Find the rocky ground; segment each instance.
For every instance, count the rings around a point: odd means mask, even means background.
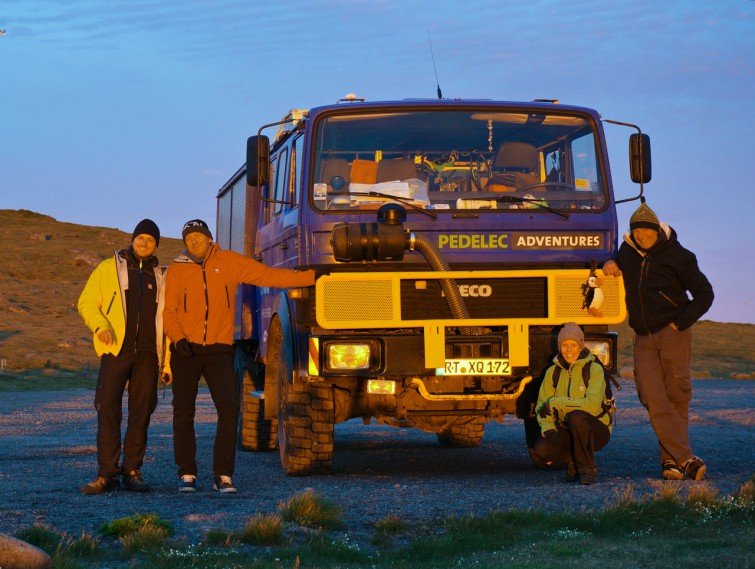
[[[599,484],[590,488],[562,483],[562,473],[533,470],[523,440],[523,425],[513,417],[487,427],[482,446],[471,449],[439,448],[434,435],[412,430],[401,430],[353,421],[336,426],[336,451],[332,475],[307,478],[288,478],[282,474],[277,453],[239,453],[235,478],[240,493],[222,496],[211,489],[210,470],[215,413],[207,391],[200,393],[197,422],[201,490],[194,495],[178,494],[172,452],[170,390],[161,398],[151,426],[148,454],[143,472],[154,491],[143,496],[124,492],[92,497],[80,495],[79,488],[95,474],[95,414],[92,404],[93,390],[50,392],[5,392],[0,394],[0,532],[11,534],[34,523],[44,523],[73,535],[96,531],[102,522],[139,512],[155,512],[175,526],[177,536],[196,544],[208,528],[238,529],[255,513],[273,513],[278,503],[309,487],[342,505],[346,524],[343,532],[356,541],[367,540],[374,522],[392,514],[412,522],[451,515],[482,514],[496,508],[539,508],[549,510],[596,508],[613,499],[615,492],[631,484],[638,494],[652,491],[658,478],[656,443],[645,412],[638,404],[632,382],[624,382],[625,389],[619,393],[618,424],[608,448],[598,454]],[[709,463],[709,480],[723,493],[732,493],[755,472],[752,449],[755,444],[755,381],[697,380],[690,427],[695,451]]]

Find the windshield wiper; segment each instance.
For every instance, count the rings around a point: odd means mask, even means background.
[[[367,192],[350,192],[349,195],[356,195],[385,198],[395,200],[408,206],[413,209],[430,217],[433,219],[437,219],[437,214],[420,207],[413,203],[413,199],[404,197],[396,196],[380,192],[371,191]]]
[[[541,208],[556,214],[568,220],[569,214],[551,207],[543,203],[539,200],[532,198],[513,196],[499,196],[492,198],[497,201],[512,203],[531,203]]]

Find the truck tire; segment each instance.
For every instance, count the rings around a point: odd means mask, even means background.
[[[294,383],[292,371],[286,360],[280,323],[276,319],[271,327],[268,349],[268,362],[265,373],[274,374],[268,379],[276,378],[278,386],[278,443],[281,462],[285,473],[290,476],[304,476],[327,473],[331,470],[334,448],[334,431],[335,409],[333,390],[331,385],[317,385],[301,382]]]
[[[472,417],[465,421],[460,421],[437,434],[438,441],[441,446],[456,448],[469,448],[479,446],[483,440],[485,420],[479,417]]]
[[[241,390],[240,399],[241,407],[239,417],[239,449],[245,451],[271,451],[277,447],[277,419],[264,419],[264,412],[265,400],[250,395],[255,388],[248,370],[244,367],[240,380]]]

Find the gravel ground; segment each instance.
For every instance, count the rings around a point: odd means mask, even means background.
[[[534,471],[526,450],[521,422],[512,417],[487,426],[482,446],[471,449],[449,449],[438,447],[434,434],[351,421],[337,426],[333,473],[327,477],[289,478],[282,474],[277,453],[238,453],[235,479],[239,494],[222,496],[211,489],[211,462],[215,415],[208,391],[200,392],[197,415],[199,478],[200,491],[195,494],[178,494],[172,452],[170,391],[160,400],[150,428],[150,439],[143,474],[154,490],[146,496],[122,492],[98,496],[82,496],[78,488],[96,474],[95,435],[96,425],[92,391],[36,392],[3,392],[0,396],[0,532],[11,534],[34,523],[43,523],[75,535],[83,531],[95,533],[102,522],[139,512],[155,512],[175,526],[176,535],[196,544],[206,529],[222,527],[235,532],[254,513],[273,513],[278,503],[309,487],[343,506],[347,534],[354,540],[368,540],[374,522],[392,513],[410,521],[465,514],[481,514],[496,509],[535,507],[550,510],[597,508],[613,498],[615,491],[632,483],[636,494],[652,491],[659,474],[656,445],[645,411],[638,404],[633,383],[624,381],[624,390],[618,393],[618,422],[612,441],[597,457],[600,483],[592,487],[563,484],[561,472]],[[723,493],[731,493],[755,473],[753,451],[755,444],[755,381],[697,380],[690,427],[694,450],[709,464],[709,480]]]

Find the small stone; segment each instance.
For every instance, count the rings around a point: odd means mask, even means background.
[[[52,560],[45,552],[34,546],[16,538],[0,533],[0,566],[4,569],[46,569],[52,567]]]
[[[76,266],[89,267],[96,267],[101,261],[100,257],[92,253],[82,253],[74,257],[74,263]]]

